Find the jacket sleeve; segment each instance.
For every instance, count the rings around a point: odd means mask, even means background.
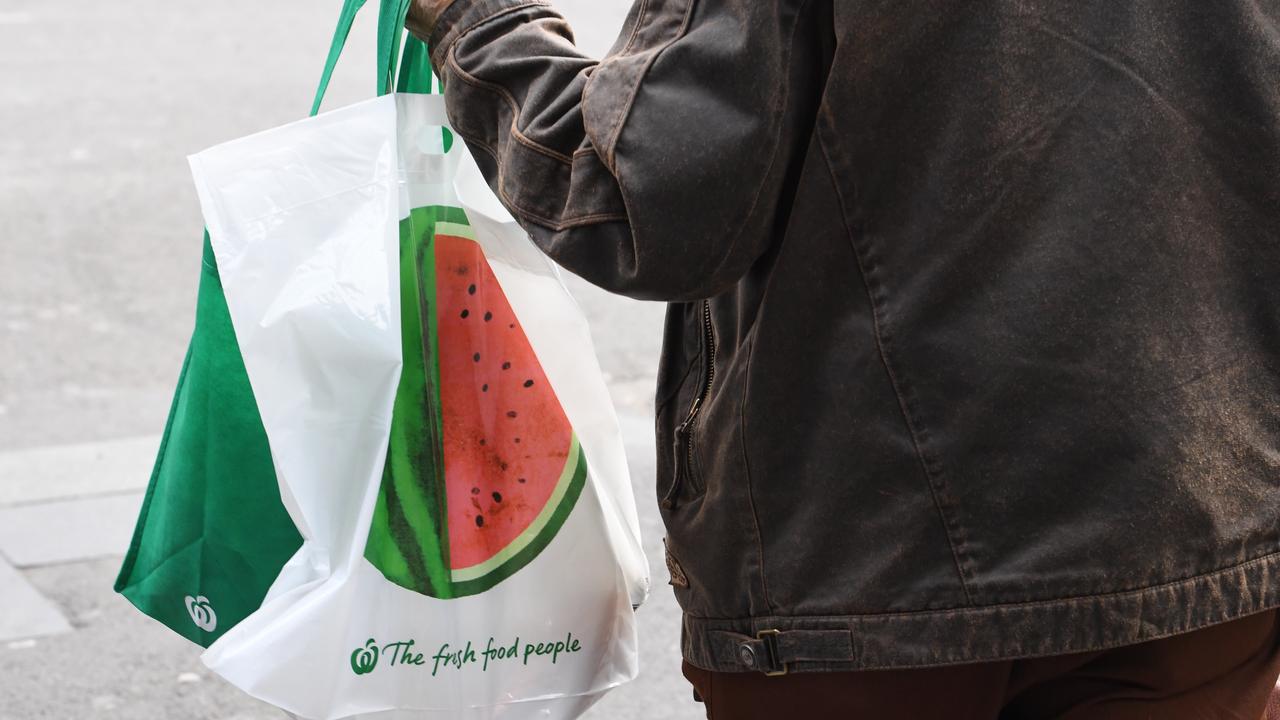
[[[715,296],[734,284],[769,246],[797,142],[783,137],[792,109],[787,90],[797,17],[806,0],[637,0],[618,40],[604,60],[596,61],[577,51],[567,21],[543,0],[457,0],[440,18],[429,42],[433,63],[442,79],[451,125],[466,142],[491,187],[540,248],[561,266],[606,290],[639,299],[678,302]]]

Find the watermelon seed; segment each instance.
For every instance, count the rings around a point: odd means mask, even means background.
[[[469,310],[465,309],[463,311],[462,309],[460,316],[464,319],[468,317],[469,315]]]
[[[527,482],[526,478],[520,477],[522,478],[518,478],[518,482],[523,484]]]
[[[526,388],[530,388],[534,385],[534,381],[530,379],[526,380],[523,386]]]
[[[508,362],[504,362],[502,366],[501,366],[503,370],[511,369],[510,368],[512,363]]]
[[[475,294],[477,289],[475,284],[471,284],[468,289],[468,292],[471,296]]]
[[[477,495],[480,493],[480,489],[477,487],[473,487],[471,492],[473,495]]]
[[[478,352],[473,355],[473,359],[475,362],[479,362],[481,358],[480,352],[479,354]]]
[[[514,438],[514,443],[518,444],[520,443],[520,439],[521,438],[518,437]]]
[[[508,463],[504,462],[500,462],[500,469],[505,472],[508,468]]]
[[[484,316],[484,321],[487,322],[491,320],[492,318],[492,313],[490,312],[486,312]]]
[[[483,446],[486,444],[486,440],[484,439],[480,439],[479,441],[479,445]]]
[[[484,521],[483,516],[477,515],[475,522],[478,527],[484,527]]]
[[[494,501],[499,503],[502,501],[502,497],[500,493],[495,491],[492,494]]]
[[[489,384],[485,384],[483,385],[482,386],[482,392],[487,392],[489,386],[487,385]]]
[[[506,413],[507,417],[512,418],[516,418],[517,416],[517,412],[513,410]]]
[[[512,329],[513,329],[516,327],[514,323],[510,324],[509,323],[509,328]]]

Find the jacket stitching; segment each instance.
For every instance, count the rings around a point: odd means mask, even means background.
[[[452,130],[463,138],[467,143],[476,145],[487,152],[499,166],[499,170],[501,170],[501,166],[499,162],[499,156],[495,148],[477,136],[469,134],[455,128]]]
[[[533,150],[560,162],[565,165],[572,166],[572,159],[569,155],[565,155],[540,144],[524,135],[515,125],[513,120],[513,124],[511,129],[512,135],[517,141]]]
[[[815,137],[827,167],[828,177],[840,207],[841,220],[850,243],[869,301],[877,350],[897,401],[929,488],[933,502],[941,520],[942,525],[953,559],[962,591],[968,604],[973,606],[973,599],[966,581],[966,575],[956,542],[952,535],[951,524],[938,497],[938,491],[934,483],[934,476],[923,453],[916,427],[911,417],[909,408],[901,390],[899,381],[888,360],[876,294],[872,288],[867,269],[853,239],[854,234],[849,222],[843,194],[835,180],[835,172],[821,133],[817,132]],[[827,112],[825,104],[820,112]]]
[[[631,91],[626,102],[609,129],[610,136],[607,140],[607,166],[616,170],[616,147],[622,131],[630,115],[641,86],[657,59],[670,47],[685,36],[690,26],[696,0],[687,0],[683,19],[680,27],[672,38],[657,48],[645,62],[632,85]],[[638,35],[640,22],[637,22],[636,30]]]
[[[791,98],[789,83],[784,83],[784,91],[775,102],[774,115],[777,125],[773,148],[768,164],[753,197],[751,205],[742,217],[742,225],[733,233],[727,250],[722,254],[720,262],[709,274],[714,278],[728,261],[745,233],[745,228],[763,199],[768,180],[777,164],[780,153],[782,131],[785,124],[782,119],[787,101]],[[789,67],[797,39],[800,23],[797,19],[791,29],[791,38],[786,47],[786,55],[781,67]],[[810,0],[803,0],[796,10],[797,18],[807,9]]]
[[[493,158],[498,169],[498,183],[497,193],[505,205],[516,210],[519,214],[535,221],[539,224],[556,232],[598,222],[615,221],[628,222],[627,214],[601,212],[572,216],[557,221],[544,217],[515,201],[506,190],[506,180],[505,168],[496,149],[476,136],[460,131],[455,128],[455,132],[469,143],[474,144],[484,150]],[[451,62],[450,66],[456,66],[456,62]]]
[[[696,497],[705,494],[706,488],[704,466],[702,458],[702,449],[696,439],[700,434],[697,430],[705,424],[709,411],[705,408],[688,427],[686,441],[689,451],[688,479]],[[712,372],[712,365],[707,345],[704,340],[699,350],[700,366],[704,371],[699,374],[699,379],[705,382],[705,378]],[[704,405],[710,405],[710,396],[702,398]],[[703,332],[703,328],[699,328],[699,335]]]
[[[749,385],[747,381],[750,376],[750,367],[756,344],[756,335],[753,334],[747,351],[743,376],[743,388],[739,403],[739,443],[742,454],[748,501],[755,527],[755,534],[759,563],[759,571],[763,600],[771,613],[777,612],[769,594],[766,574],[761,525],[754,498],[753,484],[746,444],[746,405]]]
[[[552,220],[527,209],[509,196],[504,187],[500,184],[499,193],[502,199],[522,215],[555,232],[570,230],[586,225],[613,221],[627,223],[628,219],[625,214],[607,213],[593,213],[571,217],[558,221]]]
[[[655,404],[655,414],[659,414],[683,388],[688,379],[688,377],[697,363],[697,357],[693,357],[688,364],[680,379],[677,383],[674,389],[670,391]]]
[[[813,669],[866,671],[884,669],[909,669],[913,670],[950,667],[978,662],[1008,662],[1016,660],[1055,657],[1065,654],[1080,654],[1091,653],[1094,657],[1103,652],[1133,643],[1125,640],[1104,639],[1081,648],[1069,640],[1062,650],[1050,653],[1038,652],[1025,652],[988,659],[968,657],[904,666],[893,663],[875,665],[858,663],[854,665],[855,660],[797,660],[790,663],[792,670]],[[1261,609],[1255,607],[1251,610],[1231,616],[1221,617],[1206,623],[1188,622],[1169,632],[1140,636],[1135,642],[1144,642],[1168,638],[1196,629],[1203,629],[1219,623],[1240,620],[1256,614],[1277,611],[1278,606],[1271,605]],[[695,631],[704,635],[713,632],[733,632],[735,631],[704,628]],[[848,628],[837,631],[849,632]],[[849,618],[831,618],[845,620]]]
[[[743,383],[744,389],[739,402],[739,442],[742,453],[746,479],[747,495],[755,532],[762,597],[767,607],[774,612],[774,606],[768,591],[761,525],[754,499],[753,484],[751,480],[749,457],[746,448],[745,408],[746,402],[746,379],[749,375],[751,357],[755,348],[755,337],[753,336],[747,357]],[[784,123],[780,120],[790,96],[788,86],[775,102],[774,115],[778,126],[772,153],[764,174],[756,191],[749,210],[743,216],[743,224],[747,223],[761,202],[768,179],[778,161],[782,127]],[[801,24],[798,20],[793,23],[790,41],[787,45],[787,55],[783,67],[789,66]],[[733,234],[728,250],[716,270],[722,267],[740,240],[742,231]],[[796,10],[797,19],[809,5],[809,0],[803,0]]]
[[[626,223],[628,219],[625,214],[595,213],[576,216],[557,221],[542,216],[528,209],[510,197],[505,188],[500,185],[499,190],[502,199],[522,215],[555,232],[570,230],[586,225],[614,221]]]
[[[634,26],[626,43],[621,50],[616,54],[621,55],[625,54],[631,50],[639,36],[639,32],[647,14],[649,2],[649,0],[640,0],[640,2]]]
[[[754,489],[750,468],[749,456],[746,446],[746,405],[751,363],[756,345],[756,336],[753,335],[747,352],[743,377],[743,389],[739,403],[739,443],[742,454],[748,501],[753,521],[757,548],[762,597],[770,612],[777,612],[768,589],[761,524],[754,499]],[[768,167],[753,200],[751,208],[744,216],[744,222],[747,222],[762,198],[767,179],[776,164],[779,152],[780,140],[776,140]],[[791,39],[787,46],[787,62],[783,63],[784,68],[790,64],[801,23],[796,20],[791,30]],[[775,105],[775,114],[780,116],[783,112],[790,95],[789,86]],[[797,17],[802,14],[809,4],[808,0],[804,0],[796,11]],[[729,247],[731,253],[741,233],[737,233]],[[779,134],[783,123],[779,121]]]
[[[536,7],[552,8],[545,0],[531,0],[519,5],[498,9],[476,21],[469,27],[463,30],[459,31],[456,24],[445,32],[441,47],[434,49],[431,54],[441,53],[443,57],[447,58],[452,55],[455,45],[467,35],[481,26],[502,15],[509,14]],[[433,58],[433,64],[440,68],[441,63],[435,63]]]
[[[520,143],[541,154],[567,165],[572,165],[571,157],[541,144],[525,136],[518,127],[517,123],[521,108],[513,96],[503,87],[483,81],[469,74],[458,65],[455,52],[449,52],[449,66],[462,81],[479,89],[485,89],[503,98],[512,109],[512,120],[510,124],[510,132],[512,137]]]
[[[952,608],[841,615],[762,616],[728,617],[700,616],[686,611],[685,615],[692,619],[726,623],[749,622],[759,624],[775,620],[832,621],[846,621],[851,618],[873,617],[878,619],[899,617],[906,618],[925,615],[950,615],[971,614],[981,611],[990,611],[1048,606],[1083,604],[1105,600],[1145,595],[1168,588],[1200,581],[1213,582],[1216,576],[1247,569],[1251,565],[1269,564],[1280,560],[1280,551],[1275,551],[1243,562],[1156,584],[1128,590],[1097,593],[1039,600],[956,607]],[[707,628],[714,631],[718,628]]]
[[[641,86],[653,65],[663,52],[686,35],[690,24],[696,0],[688,0],[681,26],[674,36],[654,50],[641,68],[636,78],[633,82],[629,96],[608,131],[610,137],[606,138],[606,148],[605,159],[607,167],[617,176],[616,147],[619,138],[633,107]],[[588,87],[584,91],[583,99],[585,104]],[[637,21],[637,29],[641,26]]]

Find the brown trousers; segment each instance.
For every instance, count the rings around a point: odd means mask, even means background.
[[[760,673],[713,673],[684,663],[683,672],[705,704],[709,720],[804,719],[865,720],[1263,720],[1280,672],[1280,611],[1270,610],[1178,635],[1110,649],[1064,655],[929,668],[823,673],[797,673],[770,678]]]

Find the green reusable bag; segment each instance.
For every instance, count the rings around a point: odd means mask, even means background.
[[[131,544],[114,587],[138,608],[190,640],[207,647],[227,630],[260,606],[267,589],[303,541],[282,504],[268,444],[228,312],[209,239],[206,233],[195,326],[153,472]]]
[[[135,531],[114,588],[144,613],[205,648],[260,607],[272,583],[303,541],[283,504],[267,438],[232,325],[207,231],[194,329]],[[408,0],[381,0],[378,35],[378,93],[391,92]],[[411,36],[404,48],[400,92],[431,92],[432,80],[425,44]],[[354,19],[366,0],[345,0],[311,112],[317,114]]]

